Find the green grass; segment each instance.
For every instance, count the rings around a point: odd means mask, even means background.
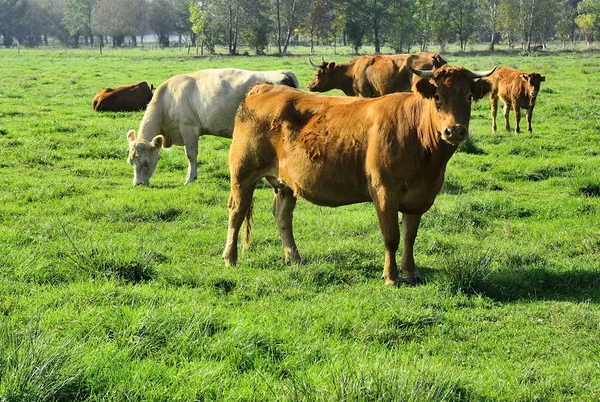
[[[150,188],[132,187],[132,169],[127,163],[127,129],[138,129],[143,113],[94,113],[90,107],[94,94],[103,88],[145,80],[156,85],[173,75],[210,67],[237,67],[251,69],[293,69],[304,89],[314,74],[306,56],[274,57],[191,57],[176,51],[106,50],[102,56],[91,50],[0,50],[3,81],[0,97],[0,401],[190,401],[194,400],[281,401],[594,401],[600,396],[600,130],[599,52],[544,53],[531,57],[509,52],[446,55],[449,62],[480,71],[497,64],[539,72],[546,76],[533,117],[533,133],[492,133],[488,99],[474,105],[470,139],[449,162],[445,186],[431,210],[424,215],[415,247],[415,260],[426,284],[418,287],[389,288],[382,284],[383,246],[373,205],[361,204],[334,209],[315,206],[300,200],[295,213],[295,235],[306,265],[286,267],[271,207],[272,190],[260,185],[255,194],[253,243],[236,268],[226,268],[220,258],[227,234],[228,139],[205,137],[200,140],[198,183],[183,187],[187,164],[182,147],[162,151]],[[325,58],[343,61],[353,57],[329,55]]]

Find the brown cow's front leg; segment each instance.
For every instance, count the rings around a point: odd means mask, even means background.
[[[515,116],[515,121],[516,125],[515,128],[515,132],[518,133],[520,132],[520,126],[521,114],[519,105],[515,103],[513,106],[513,108]]]
[[[285,259],[287,264],[301,264],[302,260],[299,253],[294,239],[293,230],[293,212],[297,200],[293,193],[292,189],[286,186],[287,187],[280,187],[276,193],[274,199],[272,211],[276,221],[283,245],[285,254]]]
[[[531,124],[532,118],[532,114],[534,107],[532,106],[526,110],[526,116],[528,131],[531,132],[532,132],[532,128]]]
[[[416,285],[422,283],[421,277],[416,270],[414,260],[414,243],[417,235],[418,229],[422,215],[416,215],[402,214],[402,231],[403,241],[402,262],[403,280],[412,285]]]
[[[398,277],[398,269],[396,259],[396,253],[399,246],[400,234],[398,223],[398,208],[394,208],[384,205],[379,205],[376,203],[377,212],[385,249],[385,261],[382,278],[385,280],[386,285],[399,286],[401,283]]]
[[[512,106],[508,103],[505,103],[503,109],[503,115],[505,122],[505,128],[507,132],[510,132],[511,130],[509,122],[509,114],[510,106]]]

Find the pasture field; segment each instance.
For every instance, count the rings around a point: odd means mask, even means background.
[[[497,64],[545,74],[533,119],[533,133],[492,133],[488,98],[473,106],[470,141],[461,147],[448,165],[445,187],[430,211],[424,215],[415,246],[415,261],[426,283],[417,287],[386,288],[380,279],[385,255],[373,205],[363,204],[331,209],[299,201],[295,213],[295,235],[306,265],[287,267],[271,210],[272,190],[261,184],[255,193],[253,243],[236,268],[226,268],[221,259],[227,229],[229,178],[227,165],[228,139],[205,137],[200,140],[198,181],[183,187],[187,165],[182,147],[163,150],[150,187],[132,187],[133,170],[126,162],[128,129],[138,129],[143,113],[94,113],[90,107],[94,94],[103,88],[145,80],[156,86],[173,75],[210,67],[237,67],[251,69],[293,69],[304,89],[314,74],[306,57],[192,57],[169,51],[105,50],[103,55],[88,50],[0,50],[0,401],[264,401],[598,401],[600,391],[600,52],[446,54],[448,62],[483,71]]]

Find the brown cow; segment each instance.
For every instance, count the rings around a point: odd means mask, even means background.
[[[374,99],[323,96],[281,86],[260,83],[251,90],[238,109],[229,156],[231,179],[231,192],[228,203],[230,211],[227,241],[223,255],[226,265],[236,265],[238,258],[237,244],[240,227],[246,221],[246,246],[249,238],[249,224],[254,187],[263,176],[275,189],[273,212],[284,246],[286,262],[301,263],[292,230],[292,216],[298,195],[318,205],[334,207],[362,202],[374,202],[377,212],[386,252],[383,274],[386,284],[400,285],[395,255],[399,245],[398,211],[402,212],[402,228],[404,243],[402,262],[403,279],[411,284],[420,283],[420,277],[415,269],[413,247],[421,217],[432,205],[443,184],[446,165],[458,146],[467,139],[472,99],[479,100],[491,90],[489,82],[483,80],[473,81],[494,72],[473,73],[461,67],[444,66],[432,71],[412,71],[422,77],[415,85],[416,93],[397,93]]]
[[[413,54],[379,55],[367,55],[356,58],[346,63],[339,63],[323,61],[321,65],[311,64],[318,69],[315,77],[307,88],[313,92],[324,92],[334,89],[341,89],[347,96],[376,97],[395,92],[410,92],[413,85],[420,77],[414,77],[409,68],[428,70],[439,67],[447,63],[439,54],[435,53],[422,52]]]
[[[504,102],[503,114],[505,122],[506,131],[511,131],[508,117],[511,105],[515,115],[515,133],[520,132],[521,108],[526,109],[526,115],[528,131],[532,132],[531,121],[532,115],[538,93],[540,88],[541,82],[545,81],[545,77],[535,73],[527,73],[514,69],[502,67],[498,67],[492,76],[488,79],[492,85],[492,89],[490,95],[492,118],[492,125],[493,131],[496,131],[496,120],[498,104],[498,97]]]
[[[136,84],[125,85],[114,88],[107,88],[97,93],[93,100],[92,106],[94,111],[112,111],[112,112],[145,110],[152,97],[153,86],[149,87],[147,82],[140,82]]]

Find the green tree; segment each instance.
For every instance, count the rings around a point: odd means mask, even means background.
[[[171,0],[152,0],[149,8],[148,25],[150,29],[156,36],[162,48],[163,47],[170,47],[170,41],[169,36],[176,31],[176,8],[174,2]]]
[[[113,39],[113,46],[116,47],[123,45],[126,36],[130,36],[134,39],[137,34],[143,35],[146,30],[146,24],[149,11],[149,3],[145,0],[130,0],[126,1],[118,0],[103,0],[97,1],[92,13],[92,30],[101,37],[101,47],[103,43],[102,38],[110,35]],[[135,39],[133,43],[135,46]]]
[[[575,18],[575,21],[581,30],[585,35],[588,46],[593,40],[595,35],[597,23],[597,19],[591,14],[582,14]]]
[[[396,53],[410,52],[411,47],[418,42],[420,27],[418,19],[413,16],[418,14],[416,8],[416,3],[410,0],[402,0],[391,3],[389,8],[382,23],[383,30],[382,33],[385,43],[392,47]]]
[[[192,25],[192,30],[197,36],[197,38],[200,42],[201,55],[205,54],[204,53],[205,46],[212,55],[215,50],[215,31],[214,20],[210,11],[210,5],[208,1],[204,1],[190,4],[189,8],[190,12],[190,21]]]
[[[363,46],[365,36],[368,31],[369,24],[364,1],[360,0],[348,0],[344,1],[339,1],[344,17],[344,28],[343,30],[344,34],[354,50],[354,54],[358,54],[358,50]]]
[[[68,31],[73,39],[73,46],[78,48],[79,40],[79,36],[83,35],[90,39],[92,46],[93,44],[92,29],[92,12],[96,2],[96,0],[65,0],[65,5],[64,14],[62,19],[62,23]]]
[[[0,0],[0,34],[3,39],[3,43],[5,47],[11,47],[18,34],[19,29],[27,10],[27,0]]]
[[[595,35],[600,29],[600,0],[582,0],[577,7],[578,11],[582,14],[576,20],[577,25],[583,30],[586,36],[586,40],[589,42],[593,41]]]
[[[244,0],[242,4],[244,20],[243,27],[243,36],[248,45],[254,49],[257,55],[261,55],[265,54],[265,50],[268,45],[268,40],[270,32],[271,22],[268,16],[268,3],[254,0]]]

